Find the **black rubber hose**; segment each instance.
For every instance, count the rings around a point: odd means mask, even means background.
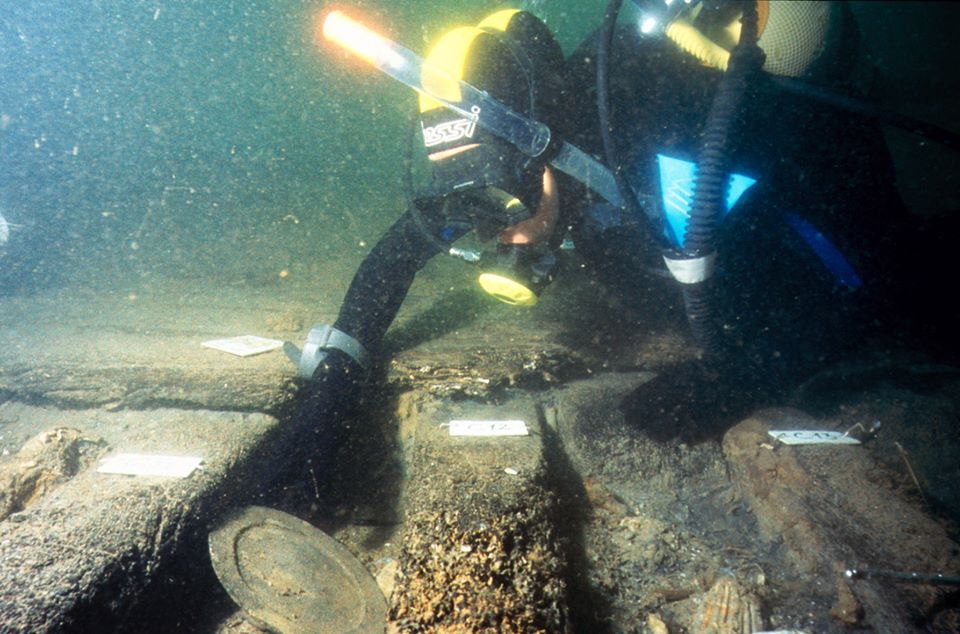
[[[715,237],[725,193],[728,141],[735,117],[745,92],[750,70],[762,67],[763,55],[756,43],[758,36],[756,2],[750,1],[745,3],[741,41],[732,53],[728,70],[722,77],[706,123],[699,158],[697,179],[683,256],[694,258],[713,253]],[[615,27],[623,0],[609,0],[601,27],[596,54],[597,72],[597,102],[601,137],[606,159],[628,210],[638,218],[647,218],[625,178],[613,137],[610,115],[609,67]],[[693,333],[709,360],[722,357],[720,333],[708,282],[684,285],[683,294],[687,316]]]
[[[750,75],[762,67],[764,55],[757,45],[758,27],[756,1],[744,2],[740,41],[731,53],[728,71],[721,76],[715,96],[707,118],[700,150],[689,223],[681,255],[690,259],[713,256],[716,251],[716,234],[722,215],[728,171],[729,144],[737,114],[745,95]],[[712,279],[708,279],[702,282],[684,285],[683,292],[688,320],[695,338],[702,347],[707,361],[715,361],[723,358],[722,338],[712,296]]]
[[[954,150],[960,150],[960,135],[944,128],[884,108],[857,98],[849,97],[824,88],[812,85],[796,78],[768,75],[770,81],[785,91],[869,118],[886,125],[893,126],[941,144]]]
[[[715,252],[715,238],[724,202],[727,176],[727,149],[735,118],[752,74],[759,74],[764,62],[763,53],[757,45],[758,25],[756,1],[748,0],[744,4],[740,42],[731,54],[728,70],[722,77],[705,128],[699,158],[697,179],[683,256],[695,258]],[[609,68],[613,37],[623,0],[609,0],[600,31],[596,54],[597,102],[601,137],[607,164],[611,168],[619,191],[628,210],[637,217],[647,218],[623,174],[623,166],[613,140],[610,116]],[[792,93],[856,113],[925,137],[954,149],[960,149],[960,135],[928,123],[794,79],[767,75],[771,82]],[[692,332],[704,350],[707,360],[718,361],[724,357],[720,327],[715,312],[711,280],[701,283],[683,285],[685,308]]]

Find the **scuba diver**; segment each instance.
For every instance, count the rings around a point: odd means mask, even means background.
[[[690,324],[708,359],[734,359],[735,380],[763,379],[780,385],[819,367],[856,343],[872,328],[894,326],[920,266],[905,258],[918,243],[914,223],[896,191],[893,167],[878,122],[846,107],[845,95],[856,96],[860,72],[857,27],[843,3],[633,0],[631,19],[618,23],[621,2],[612,0],[603,27],[566,60],[548,28],[531,13],[515,10],[498,11],[474,27],[458,28],[442,36],[426,59],[457,79],[476,86],[517,113],[547,125],[555,136],[594,156],[603,156],[614,175],[623,204],[551,166],[551,151],[532,156],[423,93],[419,101],[419,126],[432,171],[432,185],[412,195],[409,207],[364,260],[349,287],[335,324],[312,328],[303,351],[286,347],[301,376],[345,397],[363,376],[418,271],[436,254],[458,252],[451,244],[470,230],[497,241],[496,251],[479,257],[485,291],[510,304],[531,305],[554,274],[557,248],[569,232],[581,257],[632,306],[644,304],[643,289],[654,283],[679,283]],[[813,99],[796,79],[841,95],[834,100]]]
[[[735,381],[750,384],[750,374],[778,386],[817,368],[855,344],[881,316],[895,314],[899,244],[911,220],[897,193],[892,163],[879,126],[869,119],[786,90],[776,78],[793,78],[843,94],[855,94],[864,74],[856,24],[843,2],[635,2],[628,25],[596,34],[569,57],[566,69],[570,85],[592,85],[598,76],[598,64],[609,68],[597,87],[598,99],[574,101],[573,126],[559,132],[586,151],[604,155],[617,172],[626,200],[638,202],[621,210],[585,192],[564,198],[580,206],[573,235],[577,250],[628,305],[643,301],[641,290],[666,268],[681,288],[690,326],[708,356],[729,361],[723,371],[742,374]],[[752,9],[753,46],[742,43],[746,9]],[[732,52],[741,56],[734,70]]]
[[[407,211],[388,230],[362,262],[349,287],[334,325],[313,327],[302,351],[286,345],[286,352],[298,366],[300,376],[331,385],[330,391],[349,393],[370,367],[372,352],[377,350],[417,274],[433,256],[450,252],[452,243],[472,230],[485,240],[496,238],[496,252],[483,256],[481,283],[492,295],[510,303],[530,305],[536,302],[536,291],[551,279],[556,262],[553,252],[563,237],[557,178],[551,169],[466,118],[457,116],[429,97],[420,96],[418,124],[432,174],[430,185],[413,195]],[[546,26],[531,13],[515,10],[497,11],[474,27],[457,28],[442,36],[427,59],[474,85],[482,86],[492,97],[526,116],[557,127],[561,113],[563,53]],[[528,287],[519,284],[497,271],[525,270]]]

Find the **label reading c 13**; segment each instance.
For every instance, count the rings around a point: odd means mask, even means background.
[[[861,444],[859,440],[853,437],[846,435],[842,432],[830,431],[802,430],[769,430],[768,434],[775,439],[787,445],[833,444],[844,445],[856,445]]]

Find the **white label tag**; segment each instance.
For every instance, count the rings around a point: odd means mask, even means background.
[[[769,435],[775,439],[787,445],[828,444],[849,445],[856,445],[861,444],[859,440],[853,437],[845,435],[843,432],[829,431],[799,430],[789,430],[785,431],[777,430],[769,430]]]
[[[101,473],[142,476],[160,476],[182,478],[189,476],[202,462],[202,457],[140,454],[118,454],[102,460],[101,466],[96,470]]]
[[[284,345],[282,341],[265,338],[253,335],[245,335],[223,339],[206,341],[201,344],[205,347],[230,353],[239,356],[245,357],[259,354],[281,348]]]
[[[526,424],[523,420],[450,420],[449,429],[450,436],[525,436],[529,434]]]

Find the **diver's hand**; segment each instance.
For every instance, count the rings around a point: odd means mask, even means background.
[[[500,233],[498,239],[501,244],[538,244],[550,238],[556,226],[559,216],[559,196],[557,190],[555,178],[550,168],[545,168],[543,175],[543,193],[535,214],[529,218],[509,227]]]

